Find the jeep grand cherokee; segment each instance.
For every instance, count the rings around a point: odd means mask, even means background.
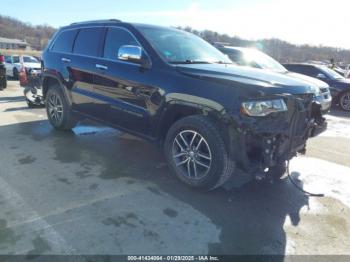
[[[163,146],[169,167],[180,180],[193,187],[209,190],[223,185],[230,177],[235,178],[240,172],[250,179],[265,176],[280,178],[285,170],[285,163],[299,152],[304,152],[307,139],[316,133],[316,127],[325,125],[318,105],[312,102],[313,94],[312,87],[299,80],[272,72],[235,66],[225,55],[200,38],[189,33],[175,29],[149,25],[125,23],[118,20],[106,20],[77,23],[62,28],[56,33],[43,55],[43,89],[49,122],[57,129],[66,130],[73,128],[81,117],[91,118],[115,127]]]

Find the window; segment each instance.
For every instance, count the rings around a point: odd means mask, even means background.
[[[77,37],[75,41],[74,49],[73,53],[82,55],[93,56],[97,57],[98,55],[100,41],[102,37],[103,29],[104,28],[87,28],[85,29],[81,29],[79,32]]]
[[[6,63],[12,64],[12,60],[10,56],[5,56],[5,59]]]
[[[13,56],[13,63],[20,63],[20,61],[19,56]]]
[[[176,64],[187,63],[223,63],[232,64],[231,60],[217,49],[202,39],[190,33],[174,29],[146,27],[141,25],[136,28],[141,31],[145,37],[162,58],[167,62]]]
[[[139,45],[135,39],[128,31],[118,28],[109,28],[106,37],[104,51],[103,57],[108,59],[117,60],[119,48],[124,45],[130,45],[139,46]]]
[[[36,58],[29,56],[24,56],[23,58],[23,62],[26,63],[39,63],[39,62]]]
[[[55,41],[53,47],[53,51],[57,52],[61,52],[70,53],[72,50],[73,43],[76,36],[77,30],[67,30],[69,31],[65,31],[60,34]]]

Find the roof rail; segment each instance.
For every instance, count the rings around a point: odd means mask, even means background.
[[[96,20],[86,21],[71,23],[70,25],[86,24],[91,23],[101,23],[116,22],[122,22],[121,20],[115,19],[108,19],[104,20]]]

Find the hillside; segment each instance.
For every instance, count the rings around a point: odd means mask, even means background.
[[[30,24],[22,22],[16,19],[0,15],[0,37],[15,39],[26,40],[30,44],[32,48],[38,50],[42,50],[46,45],[48,41],[56,29],[50,26],[44,25],[40,25],[34,26]]]
[[[234,46],[255,47],[260,49],[281,62],[304,62],[309,60],[328,61],[332,58],[334,58],[336,62],[350,63],[350,50],[341,49],[332,47],[303,45],[295,45],[279,39],[265,39],[257,41],[250,41],[234,36],[230,36],[226,34],[220,34],[209,30],[199,31],[198,31],[188,27],[182,29],[191,32],[199,36],[212,43],[215,42],[223,42]],[[0,37],[12,38],[26,40],[34,49],[41,50],[45,47],[48,41],[56,29],[47,25],[38,25],[34,26],[30,24],[22,22],[14,18],[2,16],[0,14]]]
[[[189,27],[184,28],[179,28],[195,34],[212,43],[219,42],[227,43],[234,46],[249,47],[253,47],[257,48],[273,57],[282,63],[291,62],[303,62],[312,60],[315,61],[324,61],[329,62],[332,57],[337,62],[342,62],[346,64],[350,64],[350,50],[332,47],[303,45],[295,45],[279,39],[265,39],[254,41],[245,40],[235,36],[233,37],[226,34],[220,34],[209,30],[199,31],[193,29]]]

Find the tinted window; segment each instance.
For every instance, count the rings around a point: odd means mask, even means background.
[[[75,41],[74,50],[73,52],[76,54],[91,56],[98,56],[99,46],[103,31],[103,29],[101,28],[89,28],[85,29],[81,29],[79,32],[77,37]]]
[[[13,59],[13,63],[20,63],[19,57],[18,56],[14,56]]]
[[[73,43],[76,36],[77,30],[69,30],[61,33],[57,38],[54,43],[53,48],[52,50],[56,52],[68,52],[68,53],[72,51]]]
[[[104,49],[104,53],[103,57],[105,58],[112,59],[116,60],[118,57],[118,51],[121,46],[126,45],[134,45],[139,46],[134,37],[127,31],[122,29],[116,28],[109,28],[106,37]]]
[[[12,63],[12,60],[10,56],[5,56],[5,59],[6,63]]]

